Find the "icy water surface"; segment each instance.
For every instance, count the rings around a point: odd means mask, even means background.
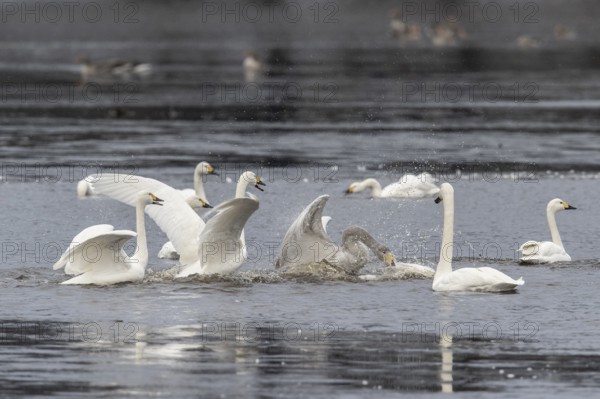
[[[593,396],[600,387],[598,336],[600,298],[597,293],[600,159],[599,142],[600,77],[595,3],[547,1],[541,9],[539,23],[523,25],[506,18],[494,25],[479,18],[465,26],[470,38],[456,48],[433,48],[428,41],[404,48],[390,39],[387,17],[393,2],[320,3],[320,12],[337,3],[336,24],[314,23],[313,9],[302,3],[305,18],[293,24],[220,23],[218,18],[203,19],[202,2],[143,2],[133,24],[112,23],[113,4],[98,2],[106,12],[101,23],[24,24],[9,15],[0,27],[0,91],[1,221],[0,397],[349,397],[425,397],[452,392],[475,398]],[[267,185],[264,193],[249,189],[260,198],[260,208],[250,219],[245,229],[249,258],[237,274],[173,280],[173,262],[154,257],[167,238],[151,220],[147,222],[150,263],[144,283],[102,287],[60,286],[67,277],[51,267],[71,239],[84,228],[101,222],[132,230],[135,225],[133,209],[107,199],[76,199],[75,183],[89,173],[108,171],[154,177],[178,188],[191,187],[193,167],[202,159],[213,163],[221,174],[204,180],[209,202],[216,204],[233,196],[237,177],[245,170],[255,170]],[[345,227],[359,224],[392,249],[397,259],[436,266],[441,237],[442,207],[432,201],[375,201],[362,194],[343,195],[351,182],[372,176],[387,185],[404,173],[430,171],[439,182],[452,182],[456,191],[455,267],[490,266],[526,282],[515,294],[432,293],[430,279],[398,279],[368,282],[352,277],[283,276],[273,269],[274,254],[291,222],[317,195],[330,194],[325,214],[334,217],[327,230],[338,243]],[[550,239],[545,216],[546,202],[558,196],[579,209],[557,215],[563,242],[574,262],[549,266],[518,266],[516,248],[528,239]],[[154,63],[154,73],[146,79],[82,82],[73,58],[83,52],[95,59],[122,57]],[[255,49],[269,67],[270,74],[255,86],[244,83],[240,67],[244,49]],[[577,41],[555,43],[551,31],[558,21],[578,29]],[[520,33],[538,37],[541,47],[524,51],[513,44]],[[362,273],[381,273],[381,264],[373,257]],[[514,2],[499,2],[507,16]]]

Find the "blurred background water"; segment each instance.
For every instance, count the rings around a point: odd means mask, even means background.
[[[0,140],[3,211],[0,340],[0,396],[109,397],[300,397],[420,396],[453,391],[472,397],[559,397],[591,395],[598,390],[598,304],[595,286],[599,216],[594,209],[599,190],[600,27],[596,24],[600,5],[592,1],[513,2],[379,1],[312,2],[184,1],[97,1],[85,3],[4,2],[0,11]],[[237,175],[247,169],[258,171],[267,185],[260,207],[246,227],[247,240],[259,251],[235,276],[174,281],[163,272],[174,263],[153,258],[166,238],[152,222],[147,223],[151,258],[146,282],[106,288],[59,286],[66,277],[50,268],[75,233],[92,224],[110,223],[119,228],[134,228],[133,210],[106,199],[77,200],[74,184],[88,174],[107,169],[155,177],[178,188],[191,187],[193,166],[206,159],[222,173],[206,180],[208,200],[215,204],[232,196]],[[431,201],[383,201],[342,195],[352,181],[374,176],[387,185],[404,173],[425,170],[456,187],[456,266],[492,266],[527,282],[516,295],[432,294],[429,280],[372,282],[287,279],[274,272],[269,248],[277,246],[296,215],[319,194],[330,193],[331,236],[338,241],[344,228],[358,223],[391,248],[398,258],[436,265],[442,213]],[[519,267],[515,251],[527,239],[548,239],[544,204],[558,196],[579,208],[557,218],[564,242],[574,261],[567,265]],[[151,74],[83,77],[75,58],[84,54],[93,61],[116,58],[152,64]],[[466,33],[452,45],[434,46],[436,23],[451,20]],[[396,9],[402,22],[420,29],[421,40],[397,40],[390,30]],[[254,81],[246,81],[242,64],[247,50],[254,50],[266,70]],[[380,267],[374,259],[367,267],[370,272]]]

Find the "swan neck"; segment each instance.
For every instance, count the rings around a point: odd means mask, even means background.
[[[249,182],[248,178],[244,172],[239,178],[236,188],[235,197],[238,198],[244,198],[246,194],[245,195],[246,191],[248,184],[249,186]]]
[[[139,201],[136,207],[136,221],[137,243],[136,252],[133,257],[144,270],[147,265],[149,257],[148,252],[146,233],[145,224],[145,214],[144,216],[145,203]]]
[[[549,208],[547,210],[547,218],[550,231],[553,243],[561,247],[562,248],[564,248],[563,245],[558,229],[555,216],[556,212],[553,209]]]
[[[342,239],[342,243],[343,247],[353,253],[356,247],[354,244],[357,242],[361,242],[368,248],[375,253],[382,245],[374,239],[369,233],[364,230],[360,228],[349,228],[344,231]]]
[[[368,179],[364,181],[365,186],[371,188],[373,197],[381,197],[382,191],[381,185],[377,180],[373,178]]]
[[[444,209],[443,231],[442,240],[440,251],[440,255],[437,268],[434,277],[434,281],[448,274],[452,273],[453,238],[454,214],[454,199],[453,194],[445,196],[442,202]]]
[[[207,201],[206,195],[203,187],[202,174],[198,172],[194,173],[194,189],[197,196],[206,201]]]

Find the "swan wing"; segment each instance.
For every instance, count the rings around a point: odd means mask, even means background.
[[[283,239],[275,266],[277,268],[285,267],[289,263],[304,263],[317,262],[334,253],[337,248],[328,236],[323,225],[323,210],[329,198],[329,195],[322,195],[316,199],[304,209],[291,225]]]
[[[180,255],[181,264],[191,263],[198,259],[198,238],[205,225],[204,221],[190,207],[183,198],[179,191],[157,180],[139,176],[120,174],[97,174],[87,178],[95,192],[135,207],[137,195],[141,190],[151,192],[164,200],[163,206],[146,207],[145,211],[156,223],[168,237],[176,250]]]
[[[325,232],[326,234],[327,230],[327,227],[329,223],[332,219],[332,217],[328,216],[322,216],[321,220],[322,220],[323,229]]]
[[[235,198],[218,205],[214,210],[214,215],[206,224],[199,237],[199,242],[207,242],[213,240],[223,239],[227,240],[234,239],[239,240],[242,231],[247,221],[250,217],[259,207],[259,202],[251,198]]]
[[[198,239],[200,244],[197,248],[199,261],[188,265],[179,272],[177,277],[184,277],[195,274],[211,274],[215,273],[224,274],[230,273],[238,269],[245,259],[245,243],[241,241],[242,232],[247,221],[250,217],[259,207],[259,202],[250,198],[234,198],[219,205],[213,210],[214,216],[207,222]]]
[[[75,236],[69,246],[62,255],[57,262],[53,265],[53,269],[56,270],[64,267],[68,264],[69,257],[77,248],[89,240],[99,235],[111,232],[115,229],[112,225],[104,224],[97,225],[91,226],[83,230]]]
[[[127,230],[112,230],[103,232],[97,229],[97,234],[91,235],[91,230],[87,229],[81,232],[87,234],[87,239],[77,243],[65,251],[59,260],[53,266],[54,270],[65,267],[65,273],[71,275],[77,275],[97,270],[103,270],[107,272],[116,272],[125,271],[127,268],[124,263],[126,255],[122,248],[129,239],[137,236],[136,232]]]
[[[539,242],[533,241],[529,241],[520,246],[519,251],[523,254],[519,261],[526,263],[549,263],[563,261],[570,261],[571,259],[564,249],[564,248],[550,241]]]

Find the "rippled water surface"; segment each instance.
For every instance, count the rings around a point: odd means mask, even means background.
[[[201,3],[175,1],[140,5],[137,24],[41,24],[34,28],[11,18],[0,26],[1,85],[0,116],[2,256],[0,282],[0,397],[398,397],[421,397],[453,392],[472,397],[592,397],[600,387],[598,338],[600,298],[597,293],[599,215],[595,209],[600,193],[599,84],[596,4],[585,2],[545,2],[539,23],[526,26],[505,21],[493,26],[480,19],[465,26],[470,38],[457,48],[435,49],[427,41],[406,48],[392,41],[387,29],[389,2],[347,2],[338,5],[338,23],[263,24],[203,22]],[[178,188],[191,187],[193,167],[202,159],[213,163],[221,174],[204,179],[209,202],[216,204],[233,196],[239,172],[255,170],[267,185],[264,193],[248,188],[260,198],[260,207],[245,227],[249,258],[237,274],[175,280],[171,269],[176,263],[154,257],[167,238],[152,221],[147,222],[150,262],[144,282],[106,287],[60,286],[67,277],[51,267],[76,233],[93,224],[106,223],[129,230],[136,226],[133,209],[105,198],[76,199],[75,184],[83,176],[102,170],[153,177]],[[359,224],[392,249],[397,258],[436,267],[441,238],[442,208],[430,199],[418,201],[372,200],[365,194],[343,195],[351,182],[374,176],[385,186],[404,173],[428,170],[439,182],[450,181],[456,189],[455,267],[491,266],[527,283],[514,294],[432,293],[431,280],[395,278],[368,282],[355,277],[284,276],[273,269],[275,251],[292,221],[317,195],[331,195],[324,213],[333,217],[327,231],[337,243],[346,227]],[[544,214],[547,201],[558,196],[579,208],[556,216],[564,244],[574,262],[549,266],[520,266],[515,249],[528,239],[551,239]],[[81,83],[73,58],[83,52],[95,58],[128,57],[155,64],[153,75],[145,79]],[[240,64],[245,49],[254,48],[266,62],[271,74],[254,87],[244,83]],[[458,83],[472,88],[492,84],[503,92],[496,98],[479,89],[452,102],[439,93],[422,97],[422,83],[447,88]],[[559,21],[579,29],[575,43],[554,43],[551,28]],[[524,33],[540,38],[540,48],[524,51],[514,47],[514,37]],[[382,274],[381,264],[373,257],[361,274]],[[248,98],[248,88],[261,90],[259,99]],[[98,96],[92,102],[85,91],[92,88]]]

